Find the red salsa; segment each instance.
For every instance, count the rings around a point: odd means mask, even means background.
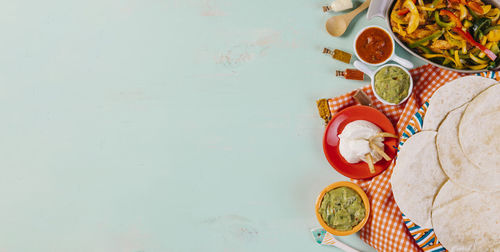
[[[392,53],[393,47],[392,40],[389,34],[383,30],[374,26],[363,31],[359,36],[356,41],[356,50],[361,59],[369,63],[374,64],[382,63],[390,57]]]

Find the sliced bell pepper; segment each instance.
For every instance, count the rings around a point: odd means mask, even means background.
[[[492,23],[496,23],[498,20],[500,16],[500,10],[497,8],[495,8],[491,10],[485,15],[488,17],[492,20]]]
[[[487,36],[484,36],[481,31],[481,35],[480,44],[481,44],[485,46],[488,40]]]
[[[464,41],[466,40],[462,37],[461,36],[452,34],[451,32],[447,30],[446,33],[454,39],[457,40]]]
[[[406,37],[407,34],[402,27],[401,24],[397,23],[395,24],[397,25],[392,27],[393,32],[397,33],[403,37],[403,38]]]
[[[489,66],[487,65],[489,64],[482,64],[480,65],[464,65],[468,68],[474,70],[479,70],[484,69]]]
[[[398,15],[396,11],[392,11],[394,12],[391,12],[391,20],[397,23],[398,24],[402,24],[406,25],[409,23],[406,21],[402,20],[400,16]]]
[[[435,58],[439,57],[446,58],[446,56],[442,54],[422,54],[422,56],[424,56],[426,58]]]
[[[465,41],[461,39],[459,40],[456,39],[451,36],[449,32],[443,34],[446,41],[452,45],[459,48],[462,48],[462,42],[466,42]]]
[[[440,30],[428,36],[414,42],[410,44],[409,45],[410,48],[414,48],[423,44],[424,43],[429,41],[440,37],[444,32],[443,30]]]
[[[446,28],[450,28],[455,26],[455,22],[451,21],[453,22],[447,22],[449,23],[441,21],[439,16],[439,12],[435,11],[437,12],[434,12],[435,20],[437,24],[441,27]]]
[[[460,15],[459,19],[462,20],[466,18],[468,13],[468,12],[464,4],[459,4],[460,14]]]
[[[401,9],[400,12],[399,10],[397,14],[401,16],[403,16],[407,14],[410,10],[406,8]]]
[[[482,31],[486,29],[485,28],[490,26],[491,24],[491,19],[487,18],[480,18],[475,21],[473,26],[472,29],[473,33],[473,37],[477,40],[479,39],[479,36]],[[483,34],[485,34],[484,32]]]
[[[457,68],[462,68],[463,66],[461,62],[459,56],[458,51],[457,49],[454,53],[454,57],[456,64]]]
[[[479,64],[486,64],[489,62],[486,60],[481,60],[481,59],[477,57],[472,54],[469,54],[470,58],[475,62]]]
[[[404,7],[408,8],[411,15],[410,18],[409,24],[407,29],[407,33],[410,34],[412,33],[418,28],[420,19],[418,10],[416,6],[412,0],[406,0],[403,5]]]
[[[443,9],[438,13],[441,15],[445,15],[449,17],[455,24],[455,26],[461,28],[462,26],[462,24],[459,18],[455,14],[448,10],[444,9]]]
[[[435,11],[435,8],[424,6],[417,6],[417,9],[425,11]]]
[[[500,41],[500,30],[493,30],[489,32],[486,37],[488,38],[488,41]]]
[[[477,19],[479,18],[478,14],[471,9],[470,6],[467,5],[467,8],[469,12],[473,18],[473,19]]]
[[[421,46],[417,46],[417,48],[424,52],[426,54],[432,54],[433,52],[429,49],[427,47]]]
[[[500,46],[499,48],[498,43],[494,42],[496,43],[491,42],[489,42],[493,44],[492,45],[490,49],[493,53],[497,54],[500,53]]]
[[[475,12],[480,15],[484,14],[484,11],[482,7],[479,3],[471,1],[468,1],[467,4],[468,8],[469,7]]]
[[[481,7],[483,11],[482,13],[485,14],[489,12],[492,8],[492,6],[490,5],[485,5],[481,6]]]
[[[468,20],[464,20],[463,27],[468,28],[472,27],[473,25],[473,23],[472,22]]]
[[[453,31],[463,37],[467,42],[476,47],[485,53],[490,59],[494,61],[497,57],[492,51],[488,49],[484,46],[473,39],[472,35],[470,33],[466,32],[461,29],[457,27],[456,27],[452,29],[454,30]]]
[[[493,25],[495,26],[491,26],[487,28],[484,30],[484,34],[487,34],[491,31],[496,30],[500,30],[500,25]]]
[[[456,66],[457,64],[455,60],[451,57],[447,55],[441,54],[422,54],[423,57],[424,55],[424,57],[429,59],[436,58],[445,58],[445,62],[446,60],[452,62]],[[444,65],[444,62],[443,63]]]

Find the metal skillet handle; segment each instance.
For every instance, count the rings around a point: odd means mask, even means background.
[[[380,17],[385,19],[386,12],[392,1],[393,0],[372,0],[369,7],[367,14],[367,19],[369,20],[373,18],[374,17]]]
[[[413,63],[412,63],[409,61],[396,55],[395,53],[392,57],[392,60],[403,66],[408,69],[412,69],[414,67]]]
[[[363,72],[367,75],[372,79],[373,79],[374,75],[374,71],[373,71],[365,64],[360,61],[356,60],[353,64],[357,69]]]

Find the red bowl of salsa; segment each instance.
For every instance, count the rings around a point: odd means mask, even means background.
[[[395,47],[393,38],[391,37],[390,33],[380,26],[372,25],[374,26],[368,26],[362,29],[357,35],[354,41],[354,49],[357,58],[366,64],[377,66],[392,60],[402,65],[407,68],[413,68],[413,64],[408,60],[398,57],[394,52]]]

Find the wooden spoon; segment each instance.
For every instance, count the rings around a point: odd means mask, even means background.
[[[346,30],[353,18],[358,15],[358,14],[364,10],[369,7],[371,0],[366,0],[365,2],[358,7],[352,11],[346,14],[335,16],[332,17],[327,20],[326,25],[326,29],[329,34],[333,36],[341,36]]]

